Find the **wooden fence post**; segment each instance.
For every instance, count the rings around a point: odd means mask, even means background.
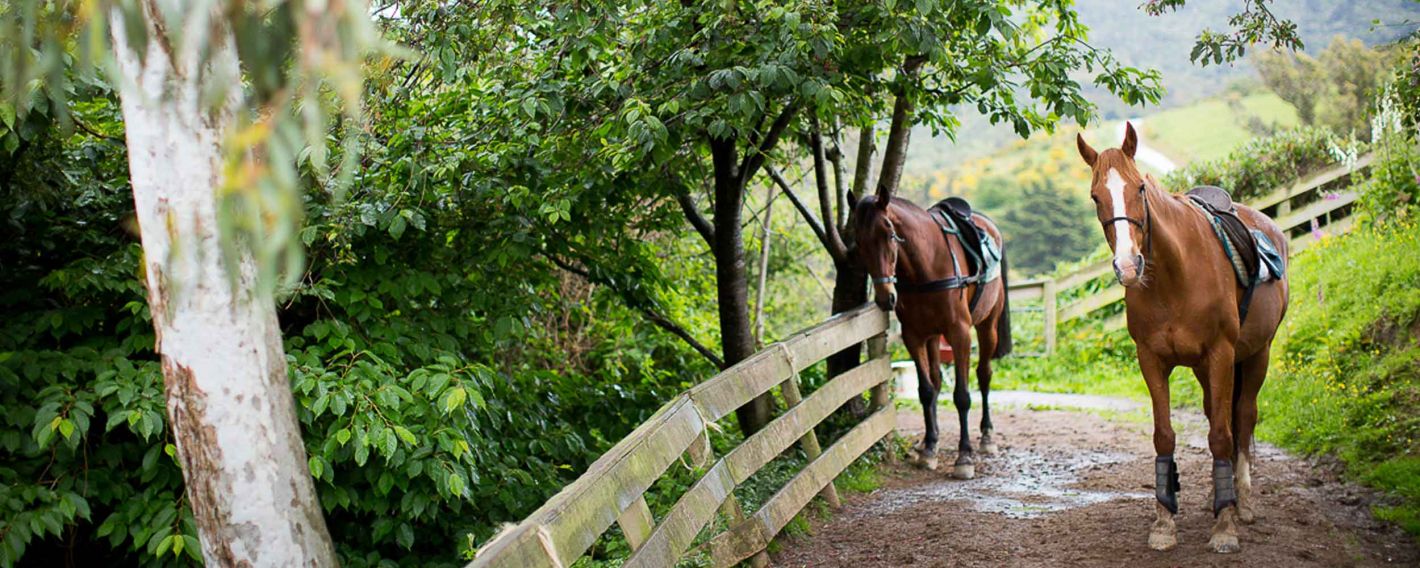
[[[1043,282],[1042,299],[1042,304],[1044,312],[1043,334],[1045,343],[1045,352],[1048,356],[1054,353],[1057,339],[1057,328],[1056,281],[1052,279]]]
[[[891,378],[871,388],[871,397],[870,408],[873,413],[891,405],[891,394],[894,380]],[[872,360],[887,354],[887,332],[868,338],[867,345],[868,360]],[[889,463],[895,463],[897,456],[893,448],[889,447],[884,460]]]
[[[801,394],[798,386],[799,374],[795,373],[780,385],[781,394],[785,400],[786,405],[791,408],[798,405],[802,400]],[[815,428],[810,428],[802,437],[799,442],[810,462],[822,454],[820,442],[817,437]],[[831,508],[836,509],[841,506],[841,501],[837,492],[836,487],[833,483],[829,483],[819,494]]]

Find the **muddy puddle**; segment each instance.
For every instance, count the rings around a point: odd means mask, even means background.
[[[1025,449],[1015,449],[1001,455],[978,458],[978,478],[964,481],[951,479],[944,472],[940,481],[906,488],[882,490],[874,494],[868,505],[855,513],[866,516],[888,514],[924,503],[955,502],[980,512],[999,514],[1012,519],[1034,518],[1052,513],[1119,499],[1153,499],[1153,494],[1092,490],[1076,487],[1085,472],[1102,467],[1124,462],[1133,458],[1129,454],[1120,452],[1085,451],[1058,455],[1048,455]],[[948,454],[942,456],[943,462],[948,465],[953,457]]]

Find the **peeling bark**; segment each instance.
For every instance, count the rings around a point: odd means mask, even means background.
[[[210,48],[189,37],[173,46],[155,23],[163,17],[149,4],[143,13],[149,29],[142,59],[129,46],[121,11],[109,13],[118,75],[115,81],[125,122],[131,181],[143,249],[147,291],[164,375],[167,411],[206,562],[215,566],[332,566],[337,562],[316,496],[300,434],[273,299],[257,292],[255,263],[247,251],[234,261],[236,276],[230,277],[218,237],[217,196],[223,180],[223,138],[240,110],[240,73],[230,30],[213,30]],[[214,103],[204,99],[203,87],[213,83],[234,86],[225,99]],[[204,63],[198,53],[202,49],[212,50]]]

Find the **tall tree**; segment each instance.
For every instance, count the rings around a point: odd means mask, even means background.
[[[773,176],[814,230],[837,269],[832,309],[835,314],[851,309],[867,301],[866,275],[858,265],[849,227],[849,208],[866,191],[872,168],[878,166],[877,189],[890,195],[897,192],[913,126],[925,125],[954,137],[958,113],[973,107],[996,123],[1007,122],[1023,137],[1038,129],[1049,129],[1067,117],[1083,124],[1093,117],[1095,105],[1084,98],[1074,75],[1060,71],[1095,72],[1094,80],[1132,105],[1157,101],[1161,93],[1157,72],[1142,71],[1119,64],[1108,51],[1092,47],[1073,7],[1067,3],[982,0],[973,2],[866,5],[840,9],[843,48],[833,54],[835,87],[853,95],[841,101],[817,102],[799,126],[798,145],[807,158],[787,157],[791,165],[801,160],[810,163],[819,204],[819,214],[797,197],[780,174]],[[840,142],[845,126],[858,132],[857,152],[850,183]],[[829,359],[830,376],[847,370],[858,364],[860,348],[854,346]],[[874,161],[876,125],[888,126],[880,165]]]
[[[313,146],[311,163],[321,174],[330,113],[321,90],[329,86],[343,101],[351,117],[359,117],[360,58],[376,41],[364,2],[342,3],[98,2],[80,5],[22,2],[0,15],[0,45],[7,59],[0,82],[7,101],[23,115],[33,101],[26,92],[33,80],[43,78],[55,109],[66,109],[66,49],[77,32],[81,61],[109,61],[109,78],[121,100],[149,302],[165,380],[168,416],[206,562],[224,565],[334,565],[334,550],[314,490],[295,414],[273,297],[281,264],[294,278],[301,254],[294,236],[301,212],[296,195],[297,153],[303,139]]]

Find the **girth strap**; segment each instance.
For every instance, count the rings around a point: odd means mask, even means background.
[[[963,288],[976,282],[976,278],[972,277],[951,276],[947,278],[936,280],[918,284],[908,283],[900,283],[897,287],[898,291],[904,293],[928,293]]]

